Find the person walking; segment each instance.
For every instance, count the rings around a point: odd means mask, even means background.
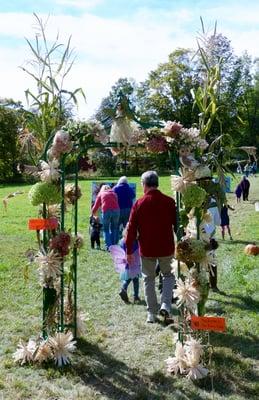
[[[113,187],[114,192],[117,194],[120,210],[119,227],[119,236],[121,239],[123,229],[125,228],[127,224],[129,219],[130,213],[133,203],[134,197],[135,199],[135,194],[133,190],[128,183],[127,176],[123,176],[119,178],[117,185]]]
[[[235,190],[236,200],[238,204],[241,200],[242,191],[241,184],[239,183],[236,188]]]
[[[240,185],[242,190],[243,197],[243,201],[248,201],[249,191],[250,187],[250,183],[246,176],[243,176],[243,178],[241,182],[240,181]]]
[[[119,206],[118,199],[116,193],[111,189],[109,185],[103,185],[100,190],[99,194],[97,196],[94,204],[92,208],[92,215],[96,215],[100,207],[101,208],[102,214],[102,221],[103,225],[104,237],[107,251],[111,245],[117,244],[118,240],[118,228],[120,211]]]
[[[231,233],[230,226],[230,222],[228,212],[229,208],[231,210],[235,210],[232,207],[225,203],[222,207],[221,210],[221,231],[223,241],[225,238],[225,228],[227,228],[230,240],[233,240]]]
[[[172,272],[171,264],[174,251],[174,236],[173,229],[176,230],[176,209],[174,199],[164,194],[158,190],[159,180],[157,173],[154,171],[146,171],[141,177],[144,196],[137,200],[133,206],[131,211],[126,238],[127,261],[131,265],[133,256],[133,245],[135,240],[138,239],[142,264],[142,273],[144,284],[144,292],[147,305],[147,323],[154,323],[156,320],[156,316],[158,309],[157,298],[155,288],[156,269],[157,263],[159,263],[163,281],[161,299],[160,316],[169,317],[171,310],[171,305],[174,280],[174,276]]]
[[[130,265],[126,263],[125,271],[120,274],[120,278],[122,282],[121,291],[120,289],[119,295],[125,303],[129,303],[129,300],[127,290],[130,283],[132,280],[133,285],[134,297],[134,301],[133,299],[134,304],[140,302],[139,291],[139,279],[141,275],[141,262],[139,254],[139,247],[137,239],[133,244],[134,260],[134,274],[132,274],[132,268],[130,272]],[[119,243],[120,247],[126,252],[126,244],[125,240],[127,229],[127,225],[123,232],[123,236]]]

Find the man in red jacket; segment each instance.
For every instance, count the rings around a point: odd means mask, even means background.
[[[151,323],[155,322],[158,308],[156,293],[155,289],[156,265],[159,263],[163,281],[163,288],[161,298],[161,303],[160,314],[166,316],[170,315],[171,309],[172,292],[174,283],[174,276],[171,271],[171,263],[174,252],[174,236],[173,231],[176,225],[176,212],[175,201],[170,197],[163,194],[158,190],[159,183],[158,174],[154,171],[147,171],[141,175],[141,181],[143,188],[144,196],[137,200],[131,211],[126,238],[127,258],[128,264],[132,263],[133,246],[134,240],[138,239],[142,264],[142,273],[144,280],[144,289],[148,312],[147,321]]]

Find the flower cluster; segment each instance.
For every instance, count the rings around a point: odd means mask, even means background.
[[[205,367],[201,365],[201,357],[203,353],[203,347],[199,341],[192,338],[189,338],[184,345],[180,342],[177,342],[174,357],[169,357],[166,361],[167,367],[167,371],[176,375],[178,373],[186,375],[188,379],[195,380],[204,378],[210,372]]]
[[[62,155],[71,151],[73,146],[71,140],[70,141],[70,136],[68,132],[63,130],[58,130],[60,131],[57,131],[54,137],[52,146],[51,147],[48,152],[48,156],[50,160],[55,159],[59,159],[61,155]]]
[[[34,185],[31,188],[28,194],[29,201],[30,201],[33,206],[36,206],[41,204],[44,203],[48,205],[53,204],[60,203],[62,198],[61,195],[60,188],[54,184],[53,183],[43,182],[39,182]]]
[[[153,153],[160,153],[164,152],[168,150],[168,145],[166,139],[162,136],[153,136],[147,141],[146,146],[147,150]]]
[[[186,208],[189,209],[197,207],[201,207],[205,200],[207,195],[205,190],[195,184],[192,184],[187,186],[183,192],[183,202]]]
[[[60,256],[62,257],[66,256],[69,252],[70,248],[71,237],[70,234],[67,233],[62,231],[57,235],[52,238],[49,243],[50,249],[57,251]]]
[[[207,255],[206,250],[205,244],[206,243],[201,240],[191,238],[187,237],[183,237],[177,244],[176,247],[176,251],[175,255],[178,260],[183,262],[187,264],[200,263],[205,260]]]
[[[41,181],[50,183],[53,182],[58,181],[58,180],[60,177],[60,173],[58,169],[59,165],[59,161],[56,159],[53,160],[48,163],[42,160],[40,162],[40,170],[39,174]]]
[[[65,190],[64,197],[66,202],[70,204],[74,205],[77,199],[81,198],[82,194],[80,187],[73,184],[68,184],[66,185],[65,186]]]
[[[40,283],[44,286],[53,286],[53,281],[55,281],[60,275],[62,271],[61,267],[62,259],[60,255],[53,250],[46,252],[41,251],[36,255],[35,260],[35,262],[39,265],[38,270],[39,271]]]
[[[186,308],[193,312],[195,312],[198,303],[200,299],[200,294],[196,287],[196,283],[194,279],[187,278],[183,281],[180,277],[176,281],[177,287],[174,292],[175,297],[178,299],[176,305],[177,303],[177,307],[181,307],[184,304]]]
[[[167,121],[164,127],[161,131],[162,134],[167,137],[168,141],[175,149],[179,151],[182,146],[187,147],[191,150],[195,150],[198,149],[202,151],[208,147],[208,144],[205,139],[200,138],[200,131],[196,128],[184,128],[179,122],[173,121]]]
[[[178,122],[174,121],[167,121],[163,129],[165,136],[173,138],[176,138],[177,136],[180,132],[183,127],[183,125]]]
[[[59,367],[61,367],[70,363],[70,358],[71,354],[75,349],[76,341],[73,340],[73,336],[71,332],[63,333],[58,332],[53,337],[49,336],[48,340],[44,340],[38,344],[33,340],[31,338],[27,344],[21,341],[20,342],[16,351],[13,355],[14,361],[21,365],[35,362],[41,364],[50,360],[54,360],[55,364]]]

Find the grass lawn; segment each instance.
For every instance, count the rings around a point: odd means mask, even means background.
[[[36,267],[28,264],[25,254],[28,249],[37,249],[36,238],[27,228],[27,220],[37,216],[37,209],[29,205],[27,196],[30,186],[0,186],[0,199],[12,192],[21,190],[25,193],[10,199],[7,212],[0,206],[1,221],[0,230],[0,314],[1,330],[0,353],[0,399],[9,400],[29,399],[70,400],[103,400],[107,399],[126,400],[222,399],[237,400],[258,398],[259,346],[259,322],[257,313],[259,304],[258,257],[244,256],[243,249],[246,243],[256,240],[259,245],[259,214],[254,211],[254,202],[259,199],[259,179],[252,176],[250,202],[235,204],[234,194],[229,194],[229,201],[235,208],[230,214],[233,241],[221,241],[217,252],[219,260],[219,284],[222,294],[210,293],[206,314],[224,316],[227,322],[227,332],[223,334],[211,333],[210,340],[214,348],[212,360],[213,391],[210,377],[194,383],[183,378],[166,376],[164,360],[173,353],[174,345],[173,338],[174,330],[161,324],[145,324],[146,313],[144,303],[139,305],[124,305],[118,295],[120,283],[108,253],[103,251],[91,250],[88,235],[88,223],[90,211],[91,181],[80,182],[83,195],[79,203],[79,231],[85,235],[85,245],[79,256],[78,302],[81,309],[89,314],[86,336],[78,341],[77,349],[70,367],[59,370],[53,367],[19,366],[14,364],[12,357],[20,338],[27,340],[41,333],[41,312],[42,300]],[[162,177],[159,185],[165,193],[170,194],[170,177]],[[132,182],[138,182],[138,196],[141,192],[138,178],[131,178]],[[71,210],[67,215],[67,226],[71,225]]]

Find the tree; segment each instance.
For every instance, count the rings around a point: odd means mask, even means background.
[[[110,127],[111,123],[112,123],[112,119],[115,115],[116,109],[118,102],[120,102],[122,98],[127,98],[130,102],[133,111],[136,106],[136,90],[137,86],[135,81],[130,78],[120,78],[112,87],[108,96],[103,99],[94,117],[99,121],[104,124],[105,127]]]
[[[243,92],[239,99],[238,104],[239,114],[242,121],[241,128],[241,135],[237,135],[237,139],[236,141],[238,145],[246,145],[259,146],[259,67],[257,59],[255,62],[255,71],[254,75],[251,74],[251,70],[252,62],[251,58],[246,57],[247,64],[245,64],[247,68],[244,76],[243,85]]]
[[[138,93],[138,103],[141,115],[145,115],[150,120],[173,120],[180,121],[185,127],[190,127],[194,121],[197,121],[197,109],[193,109],[193,100],[191,94],[191,89],[197,86],[199,82],[196,63],[193,59],[194,52],[187,49],[178,49],[169,55],[169,59],[167,63],[160,64],[156,70],[150,72],[148,79],[139,86]]]
[[[19,147],[18,142],[19,120],[18,116],[16,111],[10,108],[4,106],[0,103],[0,181],[4,182],[12,180],[17,175],[16,168],[16,164],[18,153],[18,149]],[[2,100],[1,103],[5,104],[5,101]]]

